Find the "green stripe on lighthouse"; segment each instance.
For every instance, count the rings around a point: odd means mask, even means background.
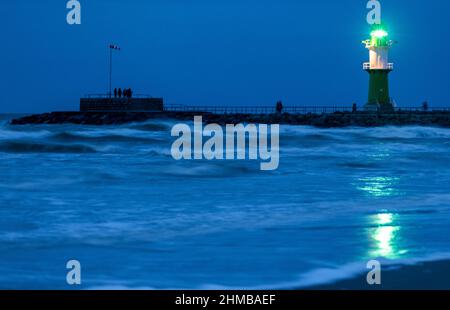
[[[370,76],[369,83],[369,89],[368,104],[379,104],[383,106],[389,105],[389,107],[392,107],[389,91],[389,82],[388,75],[391,70],[379,70],[375,69],[373,70],[369,69],[368,71]]]

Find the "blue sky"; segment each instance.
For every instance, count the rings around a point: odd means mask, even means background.
[[[361,63],[368,60],[368,53],[360,41],[368,37],[369,29],[366,20],[366,0],[314,1],[282,0],[127,0],[82,0],[82,26],[69,26],[66,22],[66,0],[7,0],[0,4],[0,25],[2,42],[0,52],[0,112],[37,112],[78,109],[79,97],[89,93],[106,93],[108,84],[108,43],[114,43],[122,46],[122,51],[115,55],[114,82],[115,87],[131,87],[138,93],[165,97],[166,103],[194,105],[273,105],[277,99],[282,99],[286,105],[348,105],[354,102],[364,104],[367,96],[368,76],[362,69]],[[447,59],[450,48],[450,2],[442,0],[425,1],[413,0],[382,0],[383,19],[389,26],[391,37],[399,42],[390,55],[396,69],[391,75],[391,95],[400,106],[416,106],[426,99],[434,106],[450,106],[450,63]]]

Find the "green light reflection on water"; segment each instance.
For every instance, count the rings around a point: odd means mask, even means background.
[[[396,215],[389,213],[381,213],[376,215],[372,216],[372,221],[376,227],[370,229],[370,237],[372,241],[373,246],[369,252],[370,257],[378,258],[379,257],[390,259],[396,259],[407,253],[407,251],[400,248],[399,238],[399,234],[401,230],[400,226],[396,225],[395,221]]]
[[[367,177],[358,179],[357,189],[362,191],[367,194],[374,197],[388,197],[398,195],[399,193],[398,189],[396,189],[396,184],[397,186],[401,178],[395,177]]]

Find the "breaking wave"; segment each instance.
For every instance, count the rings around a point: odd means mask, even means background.
[[[0,152],[11,153],[94,153],[98,151],[94,147],[85,145],[78,144],[68,145],[58,144],[54,144],[46,143],[46,144],[31,142],[17,142],[10,141],[6,142],[0,142]]]
[[[146,122],[115,126],[52,125],[20,126],[0,125],[0,246],[2,250],[0,287],[66,289],[64,278],[41,277],[35,270],[44,270],[52,275],[59,275],[68,257],[80,256],[91,271],[88,288],[127,289],[177,288],[192,289],[218,288],[237,289],[285,289],[306,288],[358,277],[366,271],[366,258],[381,257],[387,266],[399,266],[450,258],[444,254],[424,257],[425,253],[446,253],[450,248],[450,196],[447,189],[450,179],[450,129],[413,126],[406,127],[319,129],[305,126],[280,126],[280,168],[272,172],[260,171],[260,161],[174,161],[169,152],[174,138],[170,136],[171,121],[153,120]],[[32,265],[25,261],[23,257],[33,257]]]

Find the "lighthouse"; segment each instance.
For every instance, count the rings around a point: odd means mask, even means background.
[[[381,24],[372,26],[371,38],[362,42],[364,43],[369,52],[370,61],[363,64],[363,69],[369,73],[369,90],[368,101],[365,107],[366,110],[375,111],[393,111],[393,103],[390,96],[389,89],[389,74],[393,69],[393,63],[389,63],[389,51],[394,43],[392,40],[389,40],[389,34]]]

